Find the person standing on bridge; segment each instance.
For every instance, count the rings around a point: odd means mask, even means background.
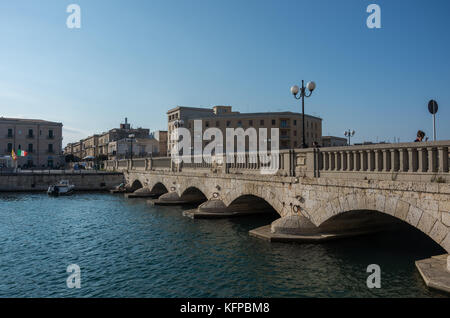
[[[419,142],[428,141],[428,139],[427,137],[424,141],[425,136],[425,132],[424,132],[420,130],[419,129],[417,133],[417,137],[415,141],[415,142]]]

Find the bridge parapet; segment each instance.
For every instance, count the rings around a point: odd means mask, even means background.
[[[444,183],[450,181],[449,166],[449,153],[450,141],[384,144],[353,146],[299,149],[279,151],[277,176],[344,179],[404,181]],[[141,158],[130,160],[107,161],[105,165],[106,169],[112,171],[155,171],[190,172],[226,174],[245,174],[254,175],[261,174],[262,168],[268,165],[261,161],[258,155],[254,161],[250,160],[250,153],[234,154],[233,162],[226,162],[225,157],[213,157],[210,163],[206,161],[176,164],[170,157],[148,158]]]
[[[436,142],[407,143],[389,144],[383,144],[356,146],[336,147],[318,149],[314,150],[314,173],[320,177],[345,178],[366,179],[379,180],[433,182],[446,182],[449,178],[449,153],[450,141],[440,141]]]

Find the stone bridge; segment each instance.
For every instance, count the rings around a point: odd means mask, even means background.
[[[189,214],[193,217],[209,217],[232,216],[261,211],[269,207],[281,216],[267,229],[254,234],[271,240],[298,239],[307,241],[359,234],[369,229],[384,228],[390,222],[397,220],[417,228],[450,253],[450,176],[448,164],[450,141],[439,142],[384,144],[327,148],[286,150],[279,153],[279,169],[275,175],[262,175],[260,169],[264,165],[260,162],[228,163],[217,160],[207,163],[176,164],[168,158],[147,158],[105,162],[106,170],[122,171],[129,187],[144,195],[160,197],[153,203],[162,204],[202,203]]]

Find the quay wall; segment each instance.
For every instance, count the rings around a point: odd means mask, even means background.
[[[111,189],[124,181],[123,173],[108,172],[88,173],[90,174],[78,173],[46,173],[21,173],[0,175],[0,192],[30,191],[47,191],[49,185],[56,183],[63,179],[68,180],[75,185],[75,191],[99,191]]]

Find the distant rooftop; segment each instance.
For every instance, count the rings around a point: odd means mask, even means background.
[[[290,116],[294,115],[301,116],[301,113],[287,111],[285,112],[265,112],[245,113],[241,113],[236,111],[234,112],[226,112],[214,113],[214,107],[220,107],[224,108],[229,107],[231,111],[231,106],[215,106],[212,108],[203,108],[183,106],[178,106],[170,110],[166,113],[169,114],[180,109],[194,110],[201,111],[203,114],[194,115],[189,117],[197,119],[208,118],[213,118],[217,117],[224,118],[233,118],[237,117],[242,118],[247,118],[265,116]],[[306,114],[305,113],[305,117],[320,119],[322,118]]]
[[[0,119],[0,121],[6,122],[10,122],[29,123],[50,124],[51,125],[61,125],[62,127],[62,123],[49,121],[38,119],[34,119],[16,118],[9,118],[1,116]]]

